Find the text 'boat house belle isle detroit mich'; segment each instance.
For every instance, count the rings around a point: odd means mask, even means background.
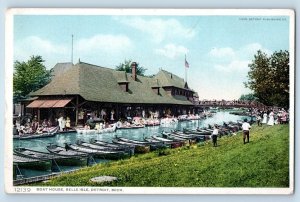
[[[106,120],[111,120],[112,114],[115,121],[125,117],[143,116],[147,117],[154,116],[176,115],[191,113],[198,113],[198,108],[196,104],[199,100],[198,94],[188,87],[188,84],[181,78],[171,73],[161,69],[157,74],[150,77],[136,75],[137,65],[134,61],[131,65],[132,73],[127,73],[124,71],[119,71],[82,62],[79,60],[78,64],[66,63],[57,63],[53,69],[53,77],[50,83],[35,92],[29,93],[33,98],[24,102],[27,111],[37,116],[38,121],[45,119],[49,119],[54,120],[62,115],[69,117],[74,125],[84,124],[88,115],[106,118]]]

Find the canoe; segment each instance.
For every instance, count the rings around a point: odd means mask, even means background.
[[[70,144],[65,143],[69,149],[70,148],[72,150],[82,152],[91,155],[96,158],[107,159],[114,160],[122,158],[127,155],[125,152],[121,151],[110,151],[94,149],[85,147],[80,145]]]
[[[50,160],[43,160],[27,157],[16,154],[14,154],[13,157],[13,164],[20,168],[28,169],[39,170],[45,170],[50,171],[52,166],[52,161]]]
[[[49,131],[44,131],[41,133],[26,134],[20,135],[15,135],[14,134],[13,139],[26,139],[41,138],[52,137],[56,135],[57,134],[58,134],[59,127],[53,127],[48,130]]]

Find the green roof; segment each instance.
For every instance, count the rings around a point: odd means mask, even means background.
[[[169,72],[163,70],[159,71],[157,75],[152,78],[137,75],[137,80],[134,81],[131,74],[121,71],[117,71],[113,69],[102,67],[81,62],[58,75],[56,75],[49,84],[35,92],[31,93],[31,95],[36,96],[67,95],[81,95],[85,100],[102,102],[125,103],[171,104],[188,105],[192,105],[192,103],[182,96],[172,96],[167,94],[165,90],[161,87],[166,86],[174,86],[180,88],[184,88],[184,80],[174,74],[169,79],[168,76]],[[129,92],[124,92],[118,84],[124,82],[128,82]],[[153,92],[152,87],[160,87],[160,96]]]

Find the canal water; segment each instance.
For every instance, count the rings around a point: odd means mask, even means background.
[[[231,114],[226,111],[220,111],[213,114],[213,116],[205,119],[179,122],[175,124],[171,124],[165,125],[148,127],[136,129],[125,129],[117,130],[113,133],[93,134],[78,134],[75,132],[70,133],[58,134],[53,137],[33,139],[23,140],[19,140],[15,139],[13,142],[14,147],[21,147],[28,148],[39,151],[47,152],[46,146],[50,144],[56,144],[60,146],[64,146],[64,143],[76,143],[77,140],[82,140],[88,142],[93,138],[93,139],[111,142],[112,139],[116,137],[121,137],[138,140],[142,140],[146,137],[151,137],[152,135],[156,135],[161,136],[161,131],[169,131],[174,129],[181,130],[184,128],[192,129],[196,129],[198,127],[206,127],[210,124],[223,124],[223,121],[227,122],[230,121],[236,122],[238,120],[242,120],[248,117],[239,116]],[[47,174],[52,173],[49,171],[39,171],[35,170],[21,169],[21,174],[25,177],[29,177]],[[72,170],[78,167],[60,167],[61,170]],[[95,159],[97,163],[105,162],[105,160]]]

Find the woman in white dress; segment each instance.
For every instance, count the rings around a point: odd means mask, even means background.
[[[271,126],[275,125],[274,124],[274,113],[271,111],[269,115],[269,120],[267,124]]]
[[[264,112],[263,117],[263,119],[261,123],[264,124],[268,123],[267,122],[267,114],[268,113]]]

